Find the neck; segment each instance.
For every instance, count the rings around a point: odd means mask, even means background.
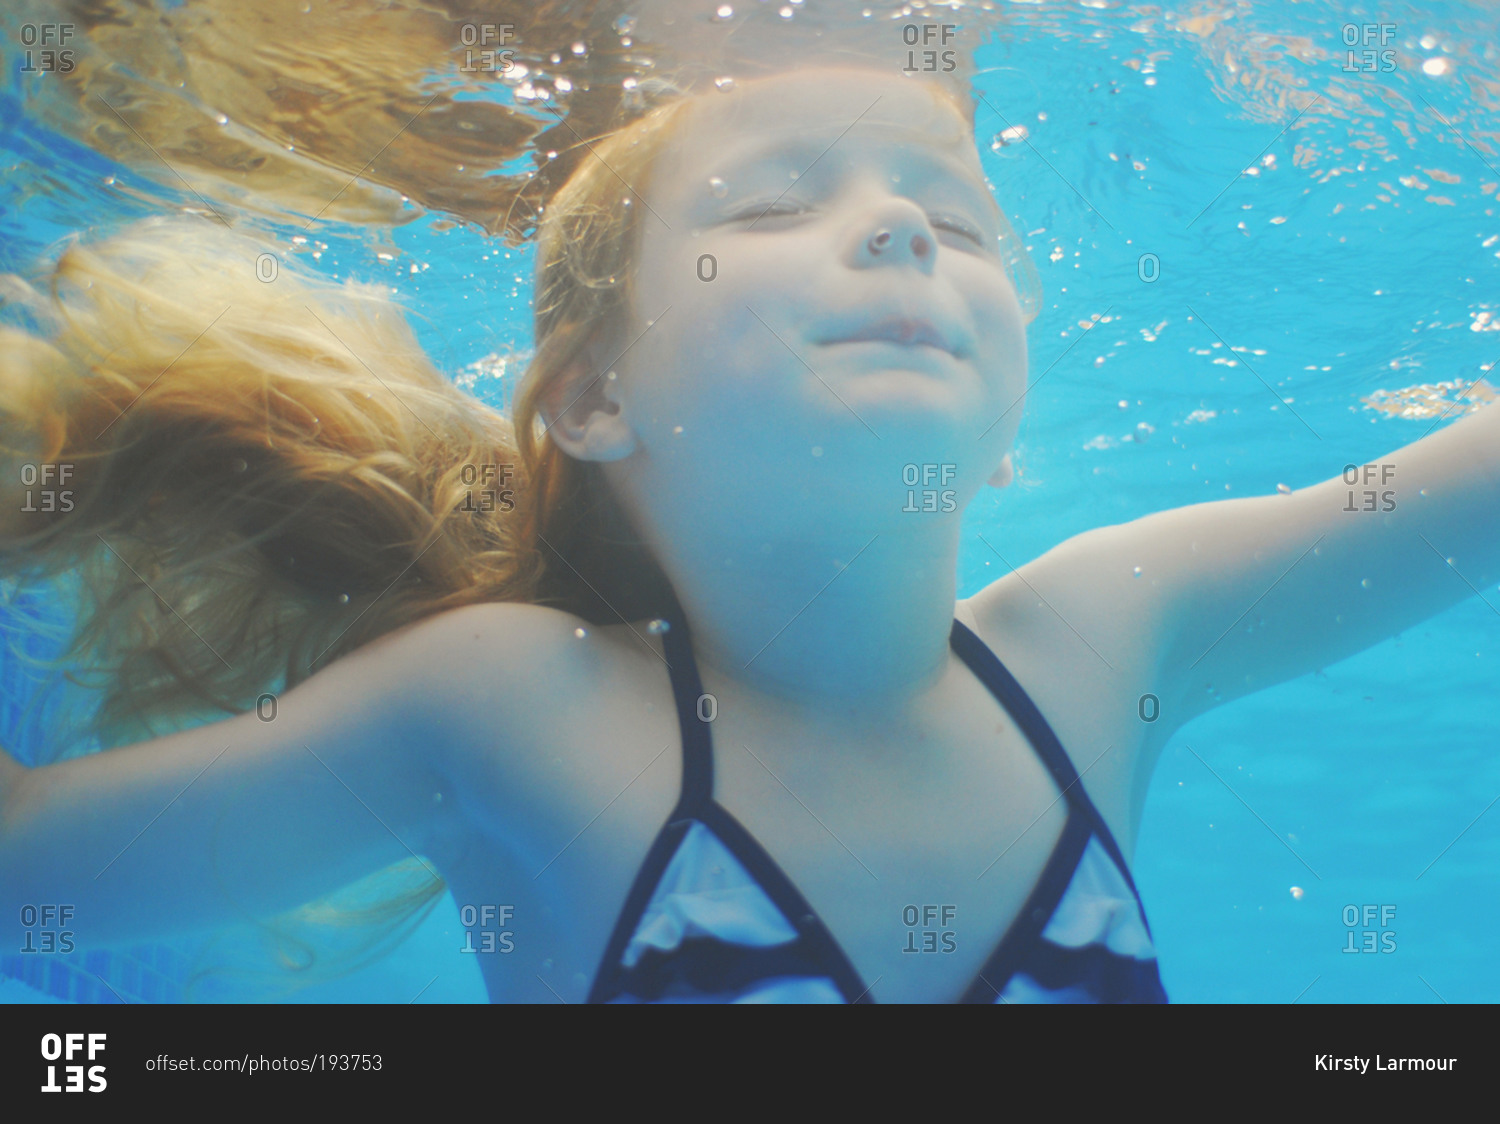
[[[955,603],[958,517],[904,516],[905,525],[855,529],[846,525],[813,533],[805,526],[782,538],[759,531],[753,537],[731,541],[667,527],[656,538],[660,559],[688,616],[696,661],[753,690],[802,704],[857,704],[864,714],[892,713],[934,684],[946,665]]]

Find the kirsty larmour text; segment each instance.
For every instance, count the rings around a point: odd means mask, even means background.
[[[1404,1071],[1453,1071],[1457,1058],[1389,1058],[1375,1055],[1373,1068],[1379,1072]],[[1321,1054],[1314,1056],[1314,1070],[1333,1071],[1351,1071],[1364,1074],[1372,1068],[1371,1059],[1358,1057],[1348,1058],[1336,1058],[1331,1055]]]

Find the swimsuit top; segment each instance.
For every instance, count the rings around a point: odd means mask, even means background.
[[[872,1002],[867,984],[799,891],[761,845],[713,796],[713,755],[709,722],[700,718],[701,685],[685,623],[678,614],[663,636],[681,731],[683,758],[681,797],[648,853],[623,906],[590,991],[589,1002]],[[1166,1002],[1145,913],[1124,858],[1058,739],[1036,706],[991,650],[956,618],[949,639],[953,650],[994,695],[1025,735],[1069,803],[1065,829],[1023,907],[959,1002]]]

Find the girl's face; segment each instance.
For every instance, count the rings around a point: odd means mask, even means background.
[[[629,320],[606,362],[622,349],[606,389],[646,458],[622,461],[628,492],[663,488],[739,505],[756,498],[762,519],[825,518],[830,504],[852,514],[911,512],[911,488],[950,494],[941,510],[960,510],[1000,465],[1016,431],[1027,374],[1023,314],[997,248],[1000,221],[967,126],[958,109],[922,82],[875,70],[828,68],[773,76],[700,96],[631,205],[643,209]]]

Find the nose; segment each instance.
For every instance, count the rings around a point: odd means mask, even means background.
[[[930,275],[935,267],[937,239],[924,211],[909,199],[891,197],[866,209],[852,224],[849,234],[849,263],[857,268],[908,266]]]

